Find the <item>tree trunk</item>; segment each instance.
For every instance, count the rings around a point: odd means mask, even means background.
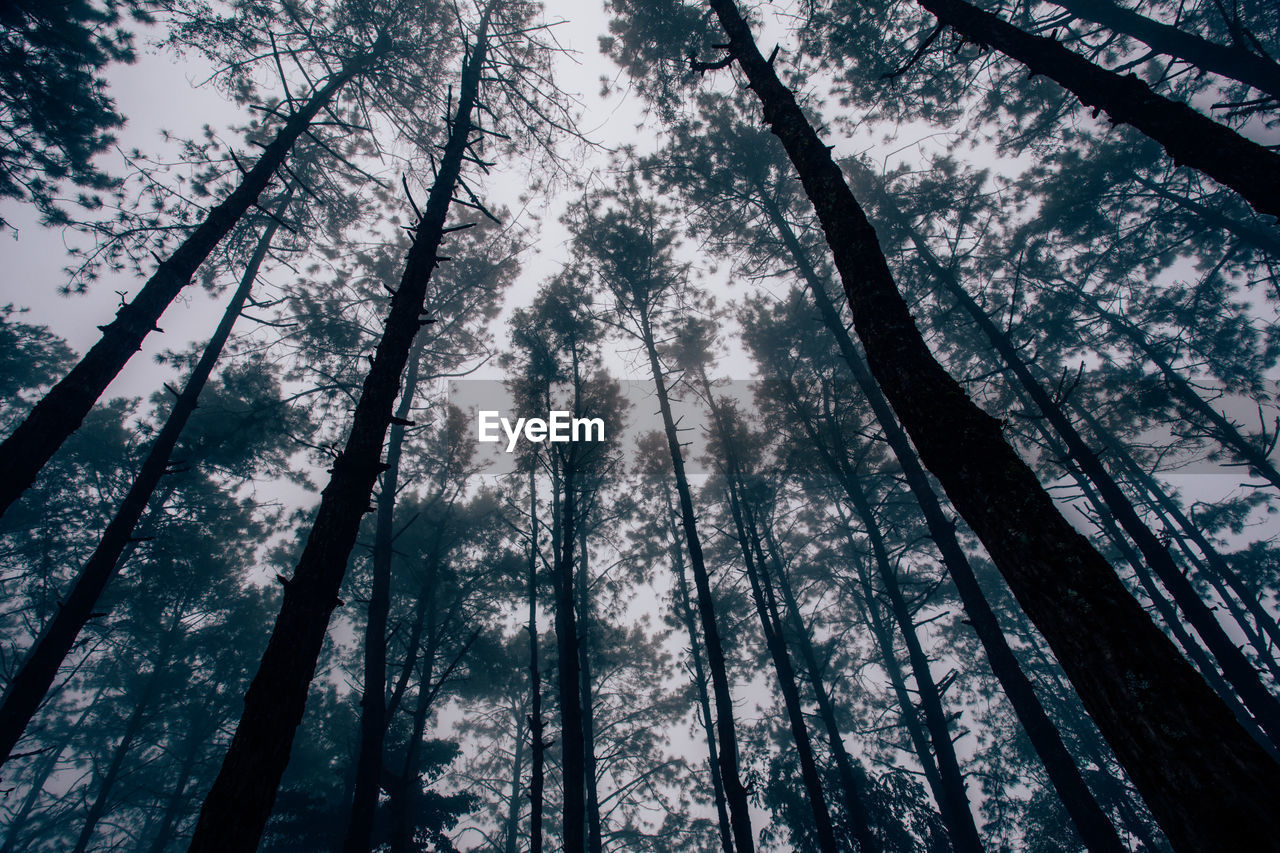
[[[1280,99],[1280,67],[1273,61],[1241,47],[1222,45],[1181,29],[1144,16],[1109,0],[1053,0],[1077,17],[1101,24],[1114,31],[1140,41],[1158,53],[1188,62],[1199,68],[1249,85],[1263,93]]]
[[[1186,106],[1156,94],[1134,74],[1122,75],[1099,67],[1050,38],[1031,35],[993,15],[961,0],[916,0],[945,24],[969,40],[996,48],[1037,74],[1053,79],[1087,105],[1106,112],[1113,122],[1130,124],[1161,145],[1176,164],[1195,168],[1239,194],[1260,213],[1280,216],[1280,156]]]
[[[903,471],[904,477],[926,520],[927,527],[961,599],[965,612],[987,655],[989,663],[1035,749],[1067,811],[1091,853],[1121,853],[1125,848],[1112,823],[1094,798],[1056,728],[1036,696],[1033,685],[1021,669],[957,539],[953,522],[947,518],[910,442],[850,338],[820,276],[777,205],[765,208],[813,297],[825,326],[834,335],[843,357],[874,414]]]
[[[491,1],[481,21],[463,71],[457,108],[423,217],[418,224],[399,288],[393,296],[384,331],[363,386],[346,446],[336,460],[305,547],[292,579],[284,583],[284,600],[262,661],[245,697],[245,709],[219,773],[203,805],[190,849],[194,853],[252,853],[257,847],[291,751],[292,740],[304,712],[308,690],[354,542],[375,481],[382,468],[380,457],[400,381],[413,341],[423,322],[420,318],[454,190],[468,145],[486,54]]]
[[[734,853],[733,840],[722,781],[720,777],[715,728],[692,604],[684,569],[683,553],[674,521],[676,514],[669,492],[664,482],[664,492],[670,557],[677,582],[677,608],[690,639],[690,657],[693,669],[693,678],[698,700],[698,707],[708,749],[708,765],[717,817],[722,853]]]
[[[114,788],[123,770],[124,763],[134,742],[141,731],[158,689],[161,675],[167,666],[170,650],[182,623],[177,617],[162,639],[160,649],[142,693],[127,719],[121,739],[113,751],[111,760],[86,815],[85,821],[72,853],[85,853],[98,823],[107,812]]]
[[[1156,195],[1169,201],[1203,220],[1207,225],[1227,231],[1239,240],[1252,248],[1280,258],[1280,236],[1267,229],[1248,222],[1243,222],[1189,198],[1180,193],[1176,193],[1136,173],[1133,178],[1136,182]]]
[[[792,626],[792,632],[806,668],[827,736],[829,748],[836,762],[846,809],[861,853],[875,853],[881,849],[880,842],[874,836],[862,797],[861,785],[851,757],[846,749],[836,717],[835,708],[823,678],[823,669],[812,643],[810,633],[804,621],[777,544],[771,529],[766,526],[764,532],[787,614]]]
[[[436,621],[436,613],[432,582],[431,602],[428,606],[428,621],[429,653],[423,656],[417,699],[400,774],[394,778],[388,790],[391,821],[389,834],[391,853],[414,853],[418,849],[414,842],[417,806],[421,794],[420,767],[421,744],[425,733],[426,723],[436,692],[431,686],[436,648],[439,640]]]
[[[216,329],[149,450],[128,491],[105,530],[96,549],[83,566],[64,602],[36,639],[21,666],[7,686],[0,707],[0,762],[6,760],[44,699],[60,667],[92,615],[102,593],[118,571],[133,541],[135,529],[163,476],[168,472],[172,454],[245,304],[278,227],[274,218],[265,228],[236,289]],[[289,202],[290,190],[276,211],[282,214]]]
[[[193,732],[188,735],[187,747],[182,759],[177,780],[168,791],[159,828],[149,848],[149,853],[163,853],[172,838],[179,819],[183,815],[187,789],[194,775],[195,766],[204,741]]]
[[[762,631],[784,701],[804,785],[814,821],[818,849],[827,853],[833,853],[837,849],[832,821],[825,800],[794,672],[779,625],[774,621],[768,607],[762,579],[754,556],[740,499],[740,484],[735,473],[731,473],[728,499]],[[728,437],[721,429],[721,439],[728,455]]]
[[[511,792],[508,799],[508,811],[504,833],[504,853],[517,853],[518,847],[520,820],[521,784],[524,756],[524,716],[525,709],[522,704],[514,708],[513,718],[515,726],[511,782]]]
[[[844,523],[851,551],[851,560],[855,566],[860,595],[865,604],[867,620],[881,654],[881,659],[901,712],[901,719],[921,766],[929,791],[937,803],[941,804],[945,798],[940,774],[925,731],[921,724],[918,711],[906,683],[905,675],[896,655],[892,630],[885,622],[866,562],[857,556],[858,552],[853,536],[852,522],[837,503],[837,509]]]
[[[203,262],[256,201],[287,157],[293,145],[342,87],[370,64],[389,46],[389,42],[376,45],[373,51],[346,65],[286,121],[253,167],[245,175],[238,187],[223,201],[211,209],[199,226],[156,270],[132,301],[120,307],[114,320],[101,328],[103,336],[57,384],[36,404],[26,418],[0,446],[0,516],[34,482],[37,475],[70,434],[76,431],[98,398],[142,344],[168,306],[187,285]]]
[[[966,787],[954,749],[940,694],[931,673],[929,660],[920,643],[910,611],[901,590],[877,521],[860,484],[853,473],[846,471],[842,478],[844,487],[870,541],[875,566],[895,620],[903,637],[940,775],[943,798],[939,805],[955,851],[982,851],[983,847],[968,802]]]
[[[745,788],[740,778],[738,750],[727,671],[714,608],[714,602],[698,533],[691,492],[684,468],[683,456],[647,311],[641,315],[641,337],[646,348],[660,408],[680,504],[681,518],[695,583],[700,620],[707,651],[716,708],[716,725],[719,743],[719,769],[729,811],[736,853],[753,853],[755,845]]]
[[[411,352],[400,403],[389,431],[387,446],[387,469],[382,475],[372,559],[372,583],[365,636],[364,687],[361,702],[361,734],[349,823],[343,846],[344,853],[367,853],[370,848],[383,764],[383,750],[388,721],[386,705],[386,665],[387,623],[390,606],[395,507],[404,436],[418,381],[419,365],[427,338],[420,335]]]
[[[724,26],[732,51],[761,100],[767,122],[783,142],[824,227],[871,370],[930,471],[938,477],[953,504],[982,541],[1026,613],[1047,640],[1088,710],[1175,845],[1200,850],[1275,849],[1280,838],[1280,819],[1273,804],[1280,795],[1280,767],[1248,735],[1125,588],[1102,556],[1064,519],[1045,490],[1004,439],[1000,423],[979,409],[930,354],[890,273],[874,232],[831,156],[793,98],[755,46],[748,27],[731,0],[709,0]]]
[[[1280,473],[1270,461],[1266,452],[1245,437],[1231,421],[1196,393],[1188,382],[1152,344],[1146,333],[1125,318],[1103,308],[1081,290],[1072,288],[1080,304],[1107,322],[1111,329],[1127,340],[1160,371],[1175,398],[1210,425],[1212,434],[1222,447],[1230,451],[1240,460],[1248,464],[1251,471],[1264,478],[1274,486],[1280,489]]]
[[[1018,379],[1021,386],[1061,438],[1074,462],[1094,485],[1111,514],[1138,547],[1146,562],[1154,571],[1216,659],[1224,674],[1274,744],[1280,745],[1280,704],[1262,682],[1252,664],[1229,636],[1164,546],[1138,515],[1131,502],[1059,406],[1032,374],[1013,343],[950,274],[944,272],[936,278],[971,317]]]
[[[589,853],[602,853],[602,831],[600,813],[595,752],[595,738],[590,641],[590,615],[587,534],[585,523],[578,526],[578,553],[580,557],[580,565],[575,575],[575,587],[577,610],[578,645],[580,665],[582,722],[584,753],[584,777],[586,789],[587,840]]]
[[[564,465],[562,513],[555,571],[556,580],[555,621],[557,637],[559,694],[561,720],[563,801],[562,822],[563,848],[566,853],[582,853],[586,848],[586,815],[585,754],[579,656],[574,602],[573,567],[575,512],[575,471],[571,462]]]
[[[529,665],[530,693],[531,697],[529,723],[531,745],[530,816],[530,853],[541,853],[543,845],[543,811],[545,747],[538,643],[537,602],[538,525],[536,487],[536,459],[530,465],[530,545],[528,579],[528,629],[530,650]]]

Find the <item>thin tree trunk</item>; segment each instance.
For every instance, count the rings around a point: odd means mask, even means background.
[[[541,853],[543,845],[543,812],[545,747],[538,643],[537,602],[538,525],[536,479],[536,459],[530,464],[530,546],[528,576],[528,593],[529,673],[531,697],[529,723],[531,745],[530,816],[530,853]]]
[[[418,849],[413,840],[417,807],[421,792],[421,783],[419,778],[421,745],[425,732],[427,718],[436,693],[431,687],[431,682],[438,636],[434,595],[431,595],[431,602],[428,606],[428,621],[429,653],[423,656],[417,699],[400,774],[393,781],[388,790],[391,816],[390,837],[390,853],[414,853]]]
[[[1280,156],[1183,104],[1156,94],[1134,74],[1123,75],[1103,69],[1050,38],[1031,35],[993,15],[961,0],[916,0],[942,23],[970,40],[996,48],[1037,74],[1053,79],[1087,105],[1106,112],[1113,122],[1130,124],[1162,146],[1176,164],[1195,168],[1239,194],[1260,213],[1280,216]]]
[[[168,472],[172,454],[244,306],[278,227],[274,218],[264,230],[237,287],[219,323],[166,420],[152,444],[127,493],[106,528],[96,548],[82,568],[61,607],[43,629],[7,687],[0,703],[0,760],[6,760],[48,692],[57,673],[92,614],[102,594],[119,569],[132,545],[135,529],[163,476]],[[277,213],[283,213],[289,202],[290,190],[278,207]]]
[[[1243,222],[1189,198],[1180,193],[1176,193],[1141,175],[1135,174],[1133,178],[1136,182],[1156,195],[1167,200],[1200,218],[1208,225],[1225,230],[1250,247],[1280,258],[1280,236],[1267,229],[1248,222]]]
[[[771,618],[759,570],[754,556],[740,499],[740,484],[735,473],[731,475],[728,498],[761,628],[784,701],[804,785],[814,821],[818,849],[827,853],[834,853],[836,846],[834,830],[823,792],[794,672],[779,625]],[[721,439],[728,453],[728,436],[721,432]]]
[[[765,525],[764,532],[787,614],[792,626],[792,632],[806,668],[827,736],[829,748],[836,762],[846,809],[861,853],[874,853],[882,848],[872,832],[868,815],[862,799],[863,795],[853,761],[844,744],[836,716],[835,708],[823,678],[823,667],[819,661],[771,528]]]
[[[1090,713],[1174,844],[1189,850],[1275,849],[1280,838],[1280,816],[1273,807],[1280,794],[1280,767],[1249,736],[1124,587],[1100,553],[1061,516],[1052,499],[1004,439],[1000,423],[979,409],[930,354],[890,273],[875,233],[827,148],[754,43],[749,28],[731,0],[708,0],[725,30],[731,50],[761,101],[766,120],[783,142],[822,223],[874,376],[915,444],[925,465],[938,477],[953,504],[982,541],[1026,613],[1047,640]]]
[[[182,623],[176,614],[174,621],[161,640],[160,649],[147,680],[142,693],[127,719],[121,739],[113,751],[111,760],[86,815],[85,821],[72,853],[85,853],[100,820],[107,813],[114,788],[122,773],[125,761],[134,742],[141,731],[159,687],[161,674],[166,671],[170,650]]]
[[[193,777],[196,764],[204,741],[193,732],[188,733],[188,743],[182,759],[177,780],[168,791],[159,828],[149,847],[150,853],[163,853],[172,838],[179,819],[183,813],[187,790]]]
[[[1075,16],[1100,24],[1143,43],[1158,53],[1188,62],[1201,69],[1248,84],[1261,92],[1280,99],[1280,66],[1270,59],[1240,47],[1219,44],[1197,35],[1142,15],[1109,0],[1053,0]]]
[[[1251,470],[1264,478],[1274,486],[1280,489],[1280,473],[1270,461],[1266,452],[1244,436],[1234,424],[1199,395],[1186,380],[1153,345],[1145,333],[1125,318],[1104,309],[1079,289],[1072,288],[1080,304],[1106,321],[1111,328],[1128,341],[1160,371],[1175,398],[1210,425],[1212,434],[1220,444],[1249,466]]]
[[[901,712],[900,716],[921,766],[928,788],[936,803],[941,804],[945,798],[941,777],[924,728],[921,724],[917,707],[911,697],[902,667],[896,656],[892,630],[885,622],[866,562],[858,558],[851,519],[846,517],[838,503],[837,509],[844,523],[862,599],[865,604],[867,619],[881,654],[881,659]]]
[[[726,666],[715,613],[714,602],[698,533],[691,492],[684,468],[683,456],[649,319],[646,311],[641,316],[641,337],[646,348],[660,408],[680,504],[681,518],[695,583],[700,620],[707,651],[716,711],[716,725],[719,743],[719,769],[729,811],[736,853],[753,853],[755,845],[745,788],[741,780],[732,702]]]
[[[846,330],[828,294],[825,281],[818,274],[807,253],[776,204],[767,204],[765,209],[809,289],[825,326],[836,340],[843,357],[874,414],[903,471],[904,477],[924,516],[928,528],[959,595],[965,612],[987,655],[989,663],[1033,745],[1069,815],[1091,853],[1121,853],[1125,848],[1111,821],[1094,798],[1054,724],[1042,706],[1007,641],[956,536],[954,522],[947,518],[915,451]]]
[[[455,187],[468,145],[486,55],[489,18],[496,0],[492,0],[483,15],[463,71],[457,108],[423,217],[418,224],[401,283],[391,301],[390,311],[357,405],[349,438],[334,465],[311,531],[292,579],[284,583],[284,600],[261,663],[245,697],[245,709],[219,773],[203,805],[190,849],[194,853],[252,853],[257,847],[290,754],[293,738],[302,717],[311,680],[352,548],[375,481],[382,468],[380,458],[400,380],[413,342],[422,324],[421,314]]]
[[[102,337],[36,405],[14,432],[0,444],[0,516],[34,482],[37,475],[70,434],[77,430],[96,401],[141,345],[166,309],[191,280],[204,261],[257,200],[279,168],[284,164],[293,145],[342,87],[371,64],[390,46],[390,40],[376,44],[372,51],[347,64],[287,120],[234,191],[211,210],[192,234],[160,265],[132,301],[120,307],[114,320],[102,327]]]
[[[405,431],[417,386],[420,362],[427,338],[420,334],[410,354],[401,400],[389,431],[386,462],[379,494],[372,564],[372,583],[365,636],[364,687],[361,703],[361,733],[349,822],[343,848],[346,853],[367,853],[371,846],[373,826],[383,765],[383,750],[388,721],[386,705],[386,677],[387,623],[390,607],[395,507]]]
[[[575,575],[575,585],[578,625],[578,644],[580,664],[583,744],[584,748],[584,777],[586,788],[586,806],[588,850],[592,853],[602,853],[602,832],[597,784],[592,679],[590,643],[590,612],[587,537],[586,525],[579,525],[578,540],[578,553],[580,557],[580,565]]]
[[[680,615],[690,639],[690,656],[692,664],[694,685],[697,692],[699,710],[708,749],[708,765],[717,817],[722,853],[734,853],[733,840],[722,781],[720,777],[714,718],[712,712],[693,608],[685,575],[683,555],[674,521],[676,513],[668,491],[664,482],[664,490],[670,557],[677,582],[677,604]]]
[[[844,487],[869,539],[877,572],[904,641],[940,775],[944,799],[939,805],[956,851],[982,851],[983,847],[968,801],[966,787],[954,749],[940,694],[932,676],[929,660],[920,643],[910,611],[902,593],[877,521],[860,484],[853,473],[846,471],[842,479]]]
[[[1174,639],[1214,691],[1249,735],[1274,758],[1280,761],[1280,754],[1220,673],[1212,659],[1186,630],[1174,605],[1159,587],[1147,566],[1118,528],[1111,512],[1092,484],[1070,457],[1060,438],[1037,420],[1037,426],[1046,444],[1063,460],[1062,465],[1075,482],[1094,511],[1100,526],[1133,571],[1136,579],[1167,626]]]
[[[585,754],[579,656],[574,601],[573,575],[575,510],[575,473],[573,463],[568,461],[564,467],[560,533],[555,573],[556,577],[555,619],[557,638],[559,695],[561,721],[563,809],[562,833],[564,853],[580,853],[586,849],[586,815]]]
[[[526,709],[522,705],[514,708],[513,718],[516,725],[514,740],[511,782],[511,792],[508,799],[508,811],[504,836],[504,853],[517,853],[519,836],[521,792],[524,756],[524,722],[523,716]]]

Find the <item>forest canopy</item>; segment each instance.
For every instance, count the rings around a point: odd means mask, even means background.
[[[1280,849],[1280,6],[1263,0],[785,0],[77,0],[0,5],[0,421],[0,851],[751,853],[755,851],[1133,853]]]

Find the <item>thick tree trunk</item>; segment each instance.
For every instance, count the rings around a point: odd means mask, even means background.
[[[529,655],[530,704],[529,725],[531,745],[530,816],[530,853],[541,853],[543,845],[543,812],[545,748],[538,641],[537,608],[538,518],[537,513],[536,460],[530,465],[530,546],[528,576],[528,611]]]
[[[132,301],[120,307],[114,320],[101,328],[103,336],[35,406],[22,423],[0,445],[0,516],[34,482],[37,475],[70,434],[76,431],[98,398],[155,328],[162,313],[189,283],[199,267],[257,200],[279,168],[284,164],[293,145],[342,87],[374,61],[388,45],[377,45],[372,52],[348,64],[287,120],[233,193],[212,209],[193,233],[161,264]]]
[[[305,547],[292,579],[285,582],[284,600],[261,664],[245,696],[245,709],[221,769],[203,805],[190,849],[194,853],[252,853],[257,847],[291,751],[293,737],[302,718],[311,681],[358,529],[382,465],[380,458],[398,388],[412,343],[422,325],[421,314],[455,187],[467,149],[488,45],[487,34],[492,1],[481,21],[463,71],[457,108],[422,220],[418,224],[401,283],[391,301],[391,309],[361,393],[346,446],[336,460]]]
[[[0,706],[0,755],[5,761],[44,699],[60,668],[92,614],[103,592],[122,565],[133,540],[135,529],[163,476],[168,472],[172,454],[245,304],[278,227],[274,218],[267,226],[216,329],[147,454],[128,491],[56,614],[45,626],[5,690]],[[290,199],[288,192],[277,212],[282,214]]]
[[[750,30],[731,0],[709,0],[724,26],[732,50],[762,102],[767,122],[782,140],[823,225],[872,372],[929,469],[938,477],[952,502],[984,544],[1026,613],[1048,641],[1085,705],[1175,845],[1200,850],[1276,849],[1280,842],[1280,818],[1273,806],[1280,793],[1280,767],[1252,740],[1121,583],[1105,560],[1062,516],[1033,473],[1005,441],[1000,423],[977,407],[931,355],[895,285],[874,232],[827,149],[752,40]]]
[[[374,820],[383,766],[383,750],[388,721],[386,705],[386,678],[387,626],[390,604],[395,509],[404,436],[416,390],[422,353],[427,337],[420,335],[411,352],[400,403],[389,431],[386,462],[387,468],[383,474],[379,495],[372,563],[372,581],[365,638],[364,671],[364,687],[361,702],[361,734],[348,828],[343,846],[344,853],[366,853],[370,850]]]
[[[715,729],[695,618],[684,568],[683,552],[680,546],[679,534],[675,527],[676,512],[664,482],[664,491],[670,557],[677,582],[677,607],[690,641],[690,656],[699,710],[708,749],[708,765],[717,817],[722,853],[734,853],[732,834],[719,767]]]
[[[647,352],[663,421],[680,507],[681,518],[694,579],[700,620],[707,651],[716,711],[720,774],[728,806],[736,853],[753,853],[755,845],[745,788],[741,780],[732,702],[725,660],[715,613],[714,602],[697,527],[691,492],[684,468],[683,455],[649,318],[645,312],[641,317],[641,337]]]
[[[1201,69],[1248,84],[1261,92],[1280,99],[1280,66],[1268,58],[1254,53],[1242,47],[1223,45],[1165,23],[1149,18],[1109,0],[1053,0],[1075,16],[1100,24],[1143,43],[1158,53],[1186,61]]]
[[[762,631],[784,702],[806,793],[813,817],[818,849],[826,853],[834,853],[837,849],[833,826],[824,796],[794,672],[780,627],[773,618],[767,603],[764,585],[753,551],[753,536],[749,535],[740,496],[740,483],[736,473],[730,474],[729,503]],[[728,454],[728,436],[721,430],[721,441]]]
[[[1113,122],[1130,124],[1160,144],[1177,164],[1195,168],[1238,193],[1260,213],[1280,216],[1280,156],[1186,106],[1156,94],[1134,74],[1122,75],[1099,67],[1050,38],[1031,35],[993,15],[961,0],[916,0],[942,23],[971,41],[991,46],[1026,66],[1033,73],[1055,80],[1084,104],[1106,112]]]
[[[826,283],[813,266],[808,255],[776,204],[766,210],[810,291],[825,326],[835,338],[842,355],[862,393],[866,397],[891,449],[900,463],[907,484],[920,507],[931,536],[954,583],[969,621],[983,646],[991,666],[1073,822],[1091,853],[1121,853],[1125,848],[1110,820],[1093,796],[1057,730],[1035,694],[1034,687],[1020,667],[956,537],[954,523],[947,518],[907,435],[902,429],[845,328],[827,292]]]

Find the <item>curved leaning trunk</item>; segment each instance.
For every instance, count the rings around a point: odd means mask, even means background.
[[[286,159],[295,142],[309,128],[313,119],[351,79],[374,60],[384,48],[375,46],[374,51],[347,65],[290,117],[234,191],[211,210],[199,226],[156,270],[132,300],[120,308],[114,320],[102,327],[102,337],[36,405],[19,426],[0,445],[0,516],[35,480],[40,471],[71,433],[75,432],[103,392],[156,327],[161,315],[191,280],[203,262],[257,200]]]
[[[59,669],[94,612],[101,595],[126,560],[138,523],[168,470],[172,455],[249,295],[278,227],[274,220],[267,225],[219,323],[166,420],[152,444],[127,493],[106,528],[98,545],[82,568],[61,607],[43,629],[6,688],[0,704],[0,764],[6,761],[47,694]],[[278,212],[288,206],[287,194]]]
[[[1083,702],[1174,844],[1184,850],[1275,849],[1280,835],[1280,816],[1273,807],[1280,794],[1280,767],[1244,732],[1221,702],[1126,589],[1104,558],[1065,520],[1036,477],[1005,440],[1000,422],[978,408],[932,356],[895,284],[875,233],[827,148],[752,39],[750,29],[731,0],[708,0],[726,32],[730,54],[741,66],[762,105],[766,121],[782,141],[823,226],[871,371],[930,471],[938,477],[953,504],[981,540],[1022,607],[1053,650]]]
[[[258,669],[246,694],[244,711],[220,770],[204,802],[189,850],[195,853],[251,853],[257,848],[291,751],[292,741],[303,715],[310,684],[363,514],[368,511],[374,483],[384,466],[380,459],[400,381],[413,341],[424,322],[421,315],[453,195],[467,149],[486,56],[491,3],[484,14],[463,71],[456,109],[431,193],[407,257],[402,279],[393,297],[384,332],[364,382],[346,446],[337,458],[292,580],[285,580],[282,606]]]
[[[1197,169],[1237,193],[1261,213],[1280,216],[1280,155],[1246,138],[1189,107],[1157,94],[1133,74],[1123,75],[1099,67],[1050,38],[1032,35],[962,0],[916,0],[942,23],[972,41],[993,47],[1027,67],[1032,72],[1053,79],[1087,106],[1106,112],[1113,122],[1131,125],[1161,145],[1176,164]]]

